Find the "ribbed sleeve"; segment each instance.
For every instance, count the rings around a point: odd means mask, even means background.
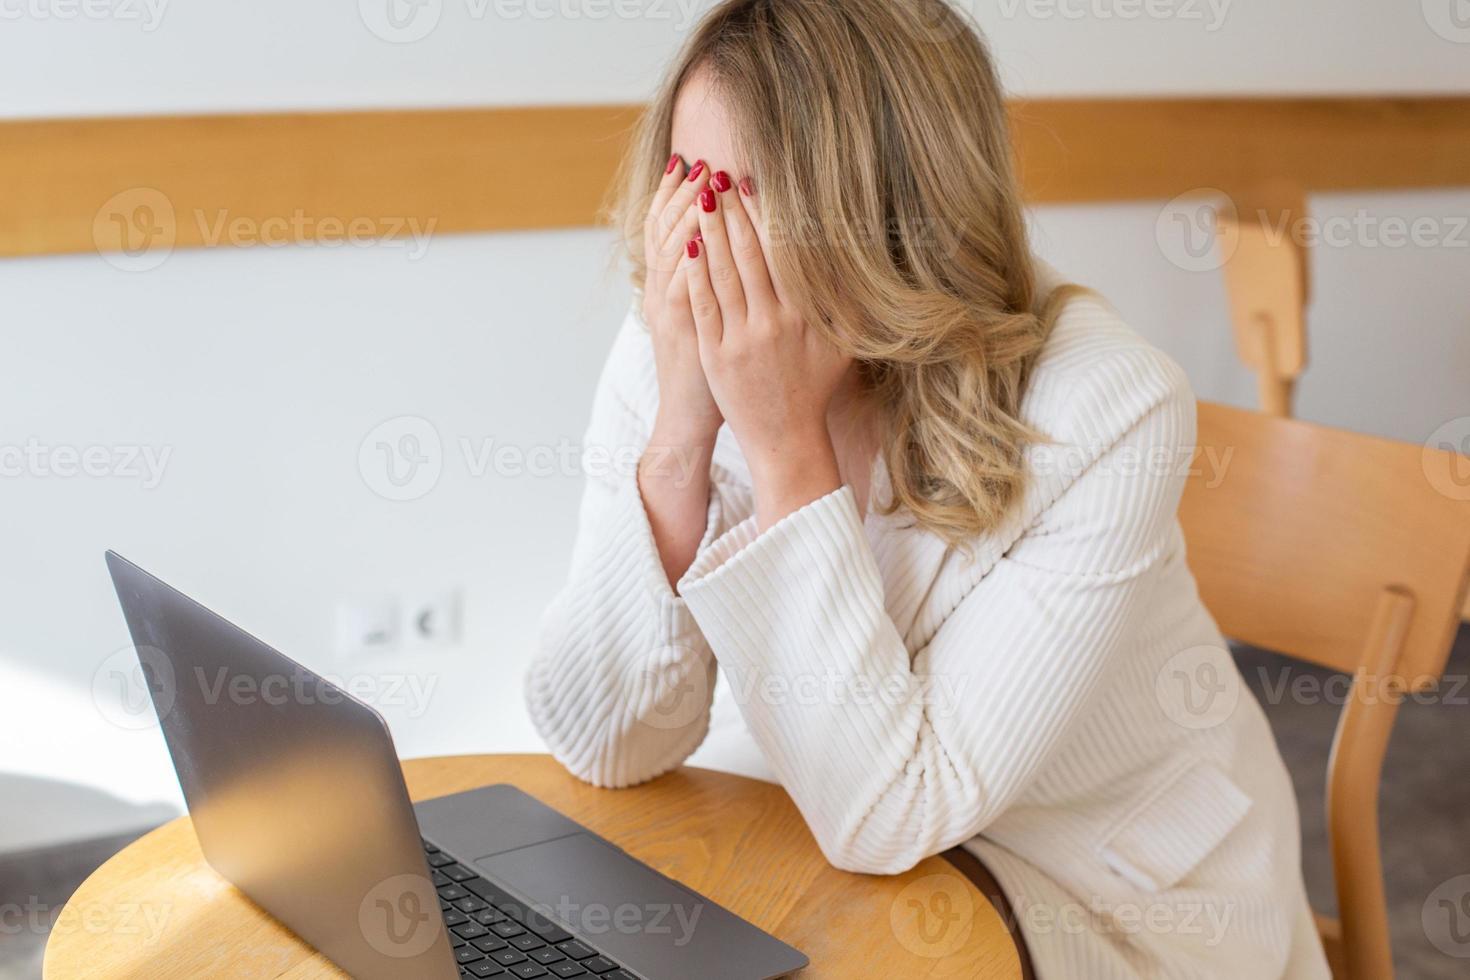
[[[1176,462],[1193,441],[1193,400],[1179,376],[1151,358],[1095,374],[1098,384],[1118,387],[1113,402],[1144,399],[1139,418],[1104,446],[1077,450],[1080,472],[1037,478],[1034,489],[1067,483],[1024,535],[966,596],[913,658],[885,608],[882,580],[851,491],[847,487],[810,504],[758,536],[751,520],[734,528],[699,556],[679,587],[728,678],[748,727],[834,865],[857,872],[894,873],[979,833],[1022,792],[1082,712],[1148,595],[1150,570],[1169,543],[1185,471]],[[1076,395],[1081,404],[1102,393],[1089,390]]]
[[[683,600],[674,594],[663,570],[631,465],[608,466],[606,460],[635,460],[648,442],[648,422],[636,406],[646,402],[649,358],[639,347],[648,343],[642,328],[631,315],[617,341],[599,385],[585,446],[601,463],[587,466],[587,484],[581,504],[578,534],[568,581],[544,615],[540,648],[527,675],[525,691],[530,717],[555,757],[578,777],[600,786],[621,787],[644,781],[676,767],[700,744],[707,730],[715,667],[708,645]],[[703,548],[720,530],[721,510],[718,495],[712,493]]]
[[[837,489],[761,532],[753,520],[749,470],[727,431],[716,448],[707,534],[675,596],[664,576],[632,474],[590,474],[569,581],[550,609],[527,688],[532,715],[555,755],[580,777],[608,787],[638,783],[681,763],[709,734],[707,750],[781,781],[833,865],[858,872],[897,873],[960,842],[982,857],[1007,892],[1041,977],[1097,980],[1329,979],[1302,882],[1295,795],[1263,714],[1240,680],[1188,569],[1176,512],[1194,443],[1194,399],[1179,368],[1132,333],[1103,302],[1084,296],[1067,305],[1029,379],[1021,417],[1042,437],[1028,447],[1026,490],[1001,523],[953,549],[904,511],[860,513],[851,489]],[[599,387],[588,446],[643,447],[657,401],[651,347],[640,325],[629,321]],[[880,503],[893,491],[881,459],[874,467],[871,497]],[[723,680],[711,732],[711,690],[716,661]]]

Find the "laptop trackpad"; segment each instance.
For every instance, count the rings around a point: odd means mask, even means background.
[[[742,947],[765,939],[755,927],[658,873],[605,842],[582,833],[574,835],[478,859],[475,864],[491,878],[569,929],[641,974],[656,977],[707,977],[720,972],[720,965],[738,963]]]

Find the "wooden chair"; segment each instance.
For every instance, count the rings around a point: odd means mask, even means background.
[[[1260,410],[1270,415],[1291,416],[1295,384],[1307,363],[1306,307],[1310,296],[1309,264],[1306,246],[1297,226],[1308,216],[1305,190],[1298,184],[1284,180],[1265,183],[1231,196],[1231,205],[1218,213],[1216,231],[1226,258],[1223,269],[1238,357],[1257,375]]]
[[[1260,411],[1283,418],[1292,416],[1296,382],[1307,367],[1308,349],[1306,311],[1310,298],[1310,263],[1304,237],[1294,230],[1308,215],[1305,189],[1298,183],[1280,178],[1231,195],[1230,203],[1217,214],[1216,234],[1226,258],[1223,269],[1237,354],[1256,375]],[[1470,623],[1470,600],[1460,615]]]
[[[1191,564],[1205,602],[1228,637],[1353,675],[1351,695],[1341,713],[1329,765],[1326,808],[1340,919],[1317,918],[1336,980],[1384,980],[1393,976],[1379,844],[1378,795],[1383,761],[1399,702],[1405,693],[1434,688],[1443,672],[1470,582],[1470,502],[1440,493],[1425,474],[1456,459],[1450,453],[1204,403],[1199,410],[1199,450],[1180,509]]]

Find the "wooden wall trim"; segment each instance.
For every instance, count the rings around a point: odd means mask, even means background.
[[[585,106],[13,121],[0,126],[0,255],[12,256],[155,247],[160,242],[172,247],[397,235],[574,227],[594,224],[638,106]],[[1416,98],[1041,100],[1014,102],[1012,112],[1026,194],[1035,203],[1168,199],[1194,188],[1248,188],[1265,179],[1289,176],[1309,191],[1460,186],[1470,183],[1470,97]]]
[[[1470,186],[1470,97],[1349,98],[1231,98],[1136,100],[1050,100],[1013,103],[1013,127],[1027,195],[1033,201],[1046,203],[1167,199],[1197,188],[1214,188],[1230,193],[1252,192],[1263,183],[1285,178],[1307,191],[1414,189]]]
[[[118,248],[121,230],[127,229],[137,249],[149,234],[177,247],[269,241],[283,233],[290,239],[326,241],[347,236],[354,222],[364,235],[390,235],[411,225],[437,233],[564,227],[592,224],[637,110],[627,106],[123,118],[0,123],[0,185],[12,190],[0,197],[0,255],[59,253]]]

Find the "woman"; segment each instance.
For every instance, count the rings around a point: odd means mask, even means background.
[[[583,780],[614,788],[645,782],[690,758],[777,779],[793,797],[828,859],[842,870],[889,875],[961,843],[998,879],[1038,975],[1045,979],[1328,976],[1301,882],[1293,791],[1261,711],[1246,694],[1232,711],[1197,725],[1168,671],[1223,643],[1188,573],[1176,511],[1194,433],[1194,401],[1180,369],[1129,331],[1101,299],[1062,285],[1031,256],[1011,161],[1002,96],[980,38],[944,4],[917,0],[729,0],[709,13],[672,69],[632,149],[625,212],[640,302],[618,337],[595,398],[588,447],[642,453],[637,475],[600,472],[588,482],[570,580],[550,609],[526,690],[532,716],[554,755]]]

